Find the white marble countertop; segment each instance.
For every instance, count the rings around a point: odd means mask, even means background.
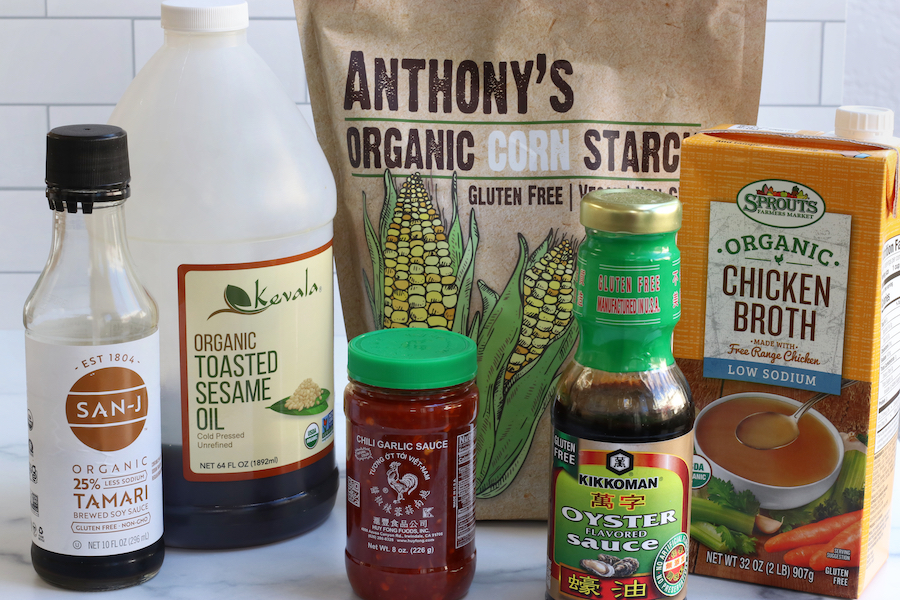
[[[225,551],[192,551],[168,549],[161,573],[144,585],[107,593],[109,598],[121,600],[153,599],[286,600],[355,600],[345,574],[343,556],[345,534],[343,479],[335,507],[327,521],[316,529],[294,539],[262,547]],[[43,582],[34,572],[30,559],[31,540],[28,496],[26,415],[23,335],[21,331],[0,331],[0,479],[0,600],[71,598],[82,594],[57,589]],[[479,523],[476,534],[477,564],[475,579],[467,600],[543,598],[546,555],[546,524],[541,522]],[[688,596],[694,600],[789,599],[810,600],[819,596],[692,575],[689,579]],[[892,509],[890,557],[861,596],[865,600],[897,599],[900,588],[900,477],[895,477]],[[346,339],[336,338],[335,389],[340,390],[345,384]],[[343,440],[343,419],[336,419],[336,440]],[[343,464],[343,444],[338,444],[338,465]]]

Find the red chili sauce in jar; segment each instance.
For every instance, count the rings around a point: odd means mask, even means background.
[[[347,426],[347,524],[346,569],[354,592],[366,600],[454,600],[466,594],[475,574],[475,421],[479,396],[474,380],[476,369],[476,345],[467,337],[447,331],[410,328],[374,331],[351,339],[348,360],[349,381],[344,397]]]

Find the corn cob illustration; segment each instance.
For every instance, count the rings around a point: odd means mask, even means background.
[[[571,321],[573,306],[573,250],[570,241],[564,238],[558,245],[554,247],[524,273],[523,288],[524,303],[522,324],[516,348],[510,358],[504,378],[508,381],[518,372],[540,356],[549,343],[561,334]]]
[[[478,346],[479,366],[476,378],[480,394],[477,435],[476,494],[480,499],[494,497],[506,490],[518,474],[531,447],[538,424],[553,396],[559,376],[559,370],[575,343],[577,328],[573,326],[573,279],[576,245],[573,240],[557,237],[552,230],[533,253],[529,253],[527,241],[519,234],[519,259],[503,291],[498,294],[482,281],[478,282],[482,297],[483,313],[476,313],[473,318],[474,338]]]
[[[443,224],[417,172],[407,179],[402,185],[384,246],[385,270],[384,274],[385,302],[383,327],[426,327],[451,330],[458,298],[455,272]]]
[[[452,208],[448,227],[419,173],[409,176],[397,192],[390,171],[385,171],[385,198],[382,206],[379,236],[376,232],[364,210],[364,217],[368,249],[372,260],[374,281],[371,288],[366,278],[366,289],[376,327],[390,328],[417,327],[450,330],[466,334],[469,298],[471,292],[478,233],[474,210],[471,214],[469,243],[464,244],[457,214],[458,205],[456,177],[454,173],[451,188]]]

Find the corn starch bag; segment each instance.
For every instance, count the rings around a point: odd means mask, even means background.
[[[756,123],[761,73],[766,3],[752,0],[595,1],[590,2],[485,0],[462,2],[295,0],[317,135],[338,181],[335,257],[348,336],[384,327],[425,327],[447,329],[470,336],[478,344],[480,404],[478,418],[476,475],[479,519],[546,518],[550,434],[548,410],[560,369],[576,342],[577,328],[572,320],[574,255],[584,235],[577,216],[580,198],[590,190],[606,187],[652,188],[677,195],[681,141],[701,128],[725,122]]]

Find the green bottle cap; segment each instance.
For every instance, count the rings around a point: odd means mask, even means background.
[[[477,370],[476,345],[470,338],[454,332],[429,329],[402,328],[373,331],[353,338],[349,343],[348,356],[348,374],[350,378],[363,384],[392,389],[438,389],[463,383],[473,379]]]
[[[615,233],[650,234],[678,231],[681,227],[682,215],[681,202],[676,198],[667,194],[650,190],[622,189],[605,189],[590,192],[582,199],[580,207],[580,221],[586,228]]]

